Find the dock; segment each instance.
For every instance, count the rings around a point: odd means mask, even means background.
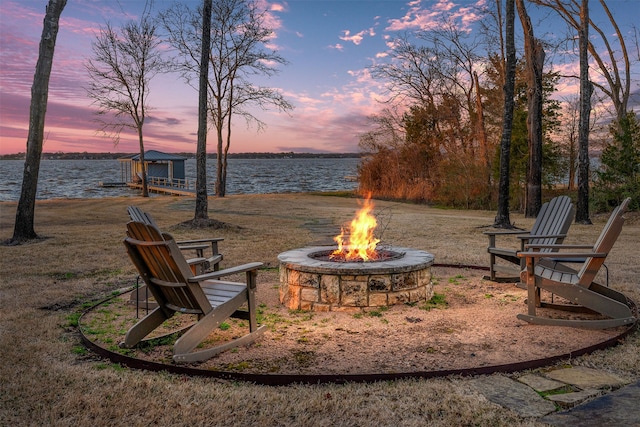
[[[143,169],[146,173],[147,187],[149,192],[183,196],[195,196],[196,192],[193,183],[186,179],[185,166],[186,157],[174,154],[160,152],[156,150],[150,150],[144,152],[144,160],[142,163],[139,154],[125,156],[118,159],[121,170],[122,183],[130,188],[139,190],[143,187],[142,183]],[[113,182],[111,183],[101,183],[101,186],[120,186],[121,182]]]
[[[195,197],[196,193],[194,188],[190,188],[188,181],[175,179],[170,181],[165,178],[160,178],[154,177],[148,179],[147,186],[149,192],[164,194],[183,196],[190,196]],[[130,182],[125,184],[130,188],[142,190],[142,183],[138,182]]]
[[[123,187],[127,186],[127,183],[125,182],[106,182],[100,181],[99,183],[99,187],[107,188],[114,187]]]

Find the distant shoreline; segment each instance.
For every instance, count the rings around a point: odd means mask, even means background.
[[[362,157],[362,153],[305,153],[283,152],[279,153],[261,152],[249,152],[247,153],[230,153],[228,158],[244,159],[248,159],[305,158],[358,158]],[[99,153],[77,152],[64,153],[62,152],[55,152],[53,153],[42,153],[41,159],[48,160],[105,160],[122,158],[138,153]],[[0,155],[0,160],[25,160],[26,156],[25,153],[10,154]],[[195,158],[195,153],[186,153],[171,153],[188,158]],[[216,153],[210,153],[207,157],[213,159],[217,158]]]

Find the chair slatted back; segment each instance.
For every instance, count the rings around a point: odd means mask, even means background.
[[[566,235],[569,229],[574,216],[575,210],[573,204],[568,196],[558,196],[543,205],[529,234],[533,236],[537,235],[542,236]],[[534,237],[529,240],[528,244],[558,244],[563,242],[564,238],[548,237],[535,238]],[[552,251],[552,249],[546,248],[540,251]]]
[[[144,224],[151,225],[157,229],[159,229],[159,227],[155,222],[152,216],[148,213],[136,206],[128,206],[127,211],[129,216],[132,221],[140,222]]]
[[[158,233],[154,227],[143,223],[132,221],[127,226],[129,236],[124,241],[128,254],[159,305],[174,311],[189,313],[204,314],[211,310],[211,305],[199,284],[188,282],[193,274],[176,243],[172,238],[167,239]],[[151,237],[143,240],[131,237],[144,235]]]
[[[601,253],[608,254],[611,250],[613,246],[620,234],[625,220],[624,214],[631,199],[627,197],[619,206],[614,209],[595,244],[593,248],[593,253]],[[606,257],[598,258],[591,257],[586,259],[581,269],[577,274],[580,284],[584,286],[589,286],[593,281],[606,259]]]

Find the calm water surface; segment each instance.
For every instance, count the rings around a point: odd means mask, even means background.
[[[227,195],[240,194],[257,194],[299,192],[354,190],[358,184],[344,178],[348,176],[355,176],[360,159],[353,158],[343,159],[229,159],[227,185]],[[105,188],[99,186],[100,182],[122,182],[120,163],[114,160],[42,160],[40,169],[37,199],[70,198],[95,198],[117,196],[137,196],[140,192],[127,187]],[[17,201],[20,197],[24,160],[1,160],[0,165],[0,201]],[[216,166],[216,159],[208,159],[208,173],[207,186],[209,193],[213,195],[215,182]],[[195,185],[196,164],[194,159],[189,159],[185,162],[186,176],[191,185]]]

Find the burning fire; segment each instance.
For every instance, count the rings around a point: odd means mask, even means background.
[[[376,245],[381,241],[373,236],[374,231],[377,225],[377,219],[370,213],[373,208],[373,204],[370,199],[369,193],[363,203],[362,207],[356,214],[349,227],[347,237],[347,232],[343,226],[341,232],[338,236],[334,237],[334,241],[338,244],[338,249],[332,253],[331,258],[340,258],[346,261],[366,261],[377,259]]]

